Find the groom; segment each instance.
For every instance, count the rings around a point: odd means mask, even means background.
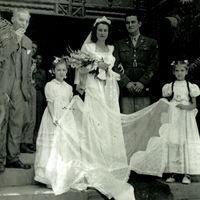
[[[115,43],[114,55],[116,59],[115,66],[116,71],[120,71],[116,68],[120,63],[124,69],[124,73],[121,73],[121,80],[119,81],[120,91],[120,105],[122,113],[129,114],[137,111],[149,105],[150,105],[149,85],[154,75],[158,68],[158,48],[156,40],[143,36],[140,32],[140,27],[143,25],[137,13],[132,12],[127,14],[125,18],[126,28],[128,33],[127,37]]]

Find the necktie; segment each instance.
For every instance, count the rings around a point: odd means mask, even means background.
[[[135,38],[134,36],[132,40],[134,46],[136,46],[137,40],[136,36]]]

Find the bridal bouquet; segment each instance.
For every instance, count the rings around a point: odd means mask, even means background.
[[[99,67],[99,63],[102,62],[103,62],[103,60],[99,60],[84,52],[83,52],[80,50],[75,51],[70,49],[70,51],[68,51],[70,55],[68,56],[67,57],[67,61],[69,65],[73,68],[78,69],[83,73],[85,72],[94,73],[98,78],[102,80],[106,80],[106,72],[104,69],[100,68]]]

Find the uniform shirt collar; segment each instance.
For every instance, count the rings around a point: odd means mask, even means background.
[[[137,42],[139,37],[140,37],[140,33],[136,34],[138,35],[132,36],[130,37],[133,42],[133,39],[136,43]]]

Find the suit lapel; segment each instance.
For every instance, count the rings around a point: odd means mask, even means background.
[[[11,58],[14,63],[16,62],[16,53],[17,49],[16,51],[11,53]]]
[[[22,37],[21,46],[21,56],[22,68],[23,74],[26,73],[28,61],[28,50],[29,46],[28,44],[25,36]]]

